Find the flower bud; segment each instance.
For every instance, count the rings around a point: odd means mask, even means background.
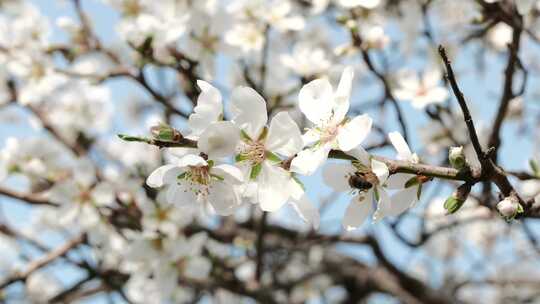
[[[181,133],[167,124],[160,123],[159,125],[151,127],[150,131],[154,138],[158,140],[165,141],[175,142],[180,140],[182,137]]]
[[[514,196],[510,196],[505,198],[497,204],[497,209],[502,216],[508,219],[512,219],[513,218],[519,213],[523,211],[523,210],[516,197]]]
[[[453,195],[449,197],[448,197],[444,204],[444,208],[447,210],[448,214],[452,214],[459,210],[464,203],[464,200],[460,199],[457,197]]]
[[[463,151],[463,147],[461,146],[459,147],[451,147],[449,151],[449,161],[452,167],[453,167],[459,170],[464,168],[467,164],[465,156]]]
[[[471,185],[469,183],[465,183],[465,184],[460,185],[452,195],[446,200],[444,204],[444,208],[447,210],[448,214],[452,214],[459,210],[462,206],[466,200],[469,194],[471,189]]]

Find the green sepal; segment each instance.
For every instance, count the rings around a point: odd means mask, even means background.
[[[224,178],[218,175],[212,174],[210,176],[220,181],[223,181],[224,179]]]
[[[268,134],[268,129],[267,127],[263,127],[263,129],[261,133],[258,138],[258,141],[264,141],[266,138]]]
[[[415,175],[414,177],[408,180],[405,184],[405,188],[408,188],[419,184],[419,181],[417,177]]]
[[[281,159],[277,155],[272,152],[268,151],[266,151],[265,154],[266,158],[271,161],[276,162],[281,162]]]
[[[252,180],[256,179],[261,172],[262,168],[262,163],[260,163],[255,165],[251,168],[250,177],[251,181]]]
[[[461,200],[453,196],[451,196],[445,201],[444,206],[445,210],[446,209],[449,214],[452,214],[459,210],[464,203],[464,200]]]
[[[185,179],[187,172],[184,172],[180,174],[177,176],[177,179],[182,180],[180,179]]]
[[[291,177],[304,191],[306,190],[305,186],[299,179],[295,174],[292,174]]]
[[[214,165],[215,164],[213,160],[208,160],[207,163],[209,168],[212,168]]]
[[[237,154],[235,157],[235,162],[239,162],[244,161],[248,159],[248,156],[245,154]]]
[[[532,159],[530,159],[529,162],[529,164],[534,175],[538,177],[540,177],[540,166],[536,160]]]
[[[375,198],[375,199],[378,203],[380,199],[380,195],[377,187],[373,187],[373,190]]]
[[[359,171],[364,172],[369,171],[369,168],[358,161],[354,160],[350,162],[352,163],[352,165]]]
[[[135,136],[124,134],[117,134],[117,136],[121,139],[125,141],[132,142],[147,142],[150,140],[148,139],[143,137]]]
[[[248,141],[252,141],[252,140],[248,134],[243,130],[240,131],[241,139],[246,142]]]
[[[423,184],[419,184],[418,186],[417,193],[417,198],[419,201],[421,196]]]

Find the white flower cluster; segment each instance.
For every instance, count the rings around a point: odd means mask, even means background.
[[[371,131],[372,120],[366,113],[352,118],[347,117],[353,80],[353,68],[347,67],[343,73],[335,91],[327,78],[315,79],[301,88],[299,95],[299,108],[313,126],[302,135],[297,125],[287,112],[279,112],[268,122],[266,101],[254,90],[247,87],[238,87],[234,89],[228,102],[231,117],[229,121],[223,120],[223,103],[221,93],[209,83],[199,80],[198,85],[201,90],[194,112],[189,117],[190,132],[186,137],[197,141],[197,149],[171,148],[171,153],[175,156],[170,163],[156,169],[147,179],[147,184],[153,188],[166,187],[168,203],[179,205],[201,204],[210,205],[212,210],[219,215],[230,215],[246,201],[259,205],[262,210],[270,212],[276,211],[289,201],[302,218],[317,227],[319,222],[319,215],[315,206],[310,202],[297,175],[311,175],[326,162],[332,150],[342,151],[357,159],[347,164],[328,164],[323,173],[326,183],[337,191],[352,192],[356,194],[345,214],[343,225],[348,229],[358,228],[372,211],[372,204],[377,203],[374,218],[378,220],[386,216],[395,216],[406,210],[419,198],[421,182],[416,182],[416,175],[400,174],[390,175],[385,163],[372,158],[360,145]],[[398,158],[417,163],[419,158],[412,153],[402,136],[394,131],[389,137],[398,154]],[[395,190],[392,196],[388,195],[387,189]],[[226,162],[234,156],[234,164]]]

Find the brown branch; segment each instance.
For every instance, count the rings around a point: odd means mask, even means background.
[[[369,52],[363,45],[363,40],[359,33],[357,29],[350,29],[350,35],[354,45],[360,50],[360,53],[364,62],[373,75],[375,75],[383,85],[385,97],[385,100],[390,100],[396,112],[397,118],[401,128],[404,137],[407,142],[409,141],[408,131],[403,112],[402,111],[397,100],[393,94],[391,88],[390,84],[386,77],[380,72],[377,69],[373,63]]]
[[[47,254],[41,258],[31,262],[25,270],[14,274],[2,283],[0,283],[0,290],[1,290],[12,284],[17,282],[26,280],[32,273],[46,266],[54,261],[58,258],[63,256],[69,251],[85,241],[86,237],[83,233],[77,237],[67,242],[61,246],[51,251]]]
[[[464,96],[459,87],[456,79],[449,59],[444,48],[441,44],[439,47],[439,53],[443,61],[446,68],[447,74],[447,78],[450,83],[452,89],[461,109],[463,113],[465,122],[469,132],[469,136],[477,156],[480,162],[481,162],[485,159],[485,155],[482,149],[469,109],[465,100]]]
[[[29,195],[18,193],[14,191],[4,188],[0,187],[0,195],[3,196],[9,197],[32,205],[39,205],[58,206],[57,204],[49,201],[45,199],[38,197],[34,195]]]

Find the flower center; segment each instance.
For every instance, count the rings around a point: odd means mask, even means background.
[[[187,176],[186,176],[191,183],[196,184],[203,185],[207,186],[209,184],[210,180],[209,168],[206,166],[190,166]]]
[[[321,144],[325,144],[331,142],[337,137],[338,133],[338,125],[329,125],[321,130],[321,134],[320,139]]]
[[[257,165],[263,162],[266,158],[266,150],[263,142],[259,141],[249,141],[242,150],[241,154],[243,159],[250,161],[253,166]]]
[[[208,166],[190,166],[188,171],[178,177],[179,180],[184,180],[188,186],[186,191],[191,191],[197,195],[197,197],[202,198],[206,197],[209,193],[209,189],[210,185],[211,177]]]

